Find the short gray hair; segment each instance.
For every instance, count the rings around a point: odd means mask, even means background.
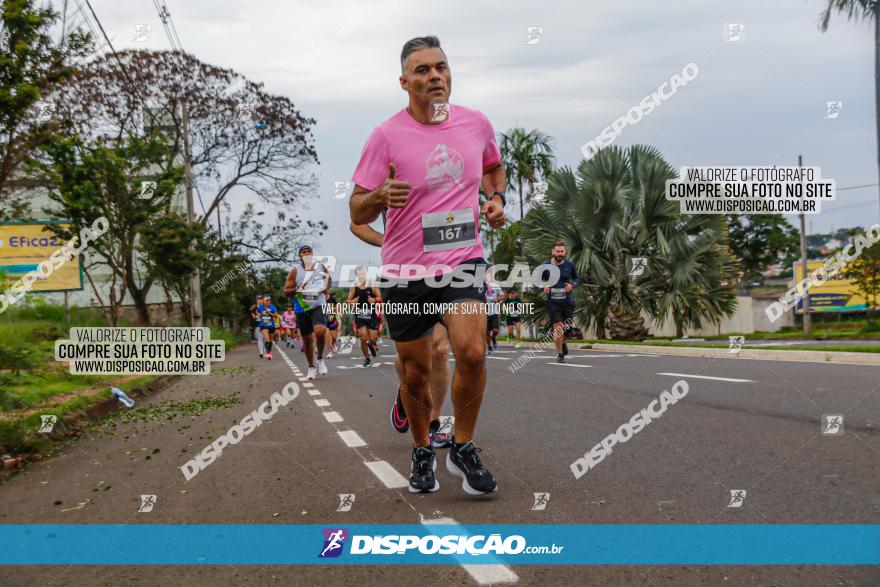
[[[401,68],[403,72],[406,59],[413,51],[424,48],[438,48],[442,49],[440,45],[440,40],[435,36],[425,36],[411,39],[404,44],[401,54]]]

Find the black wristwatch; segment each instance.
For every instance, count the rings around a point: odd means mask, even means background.
[[[496,194],[502,198],[502,202],[503,202],[502,206],[506,206],[506,198],[504,193],[499,191],[496,191],[492,193],[493,194],[489,197],[490,201]]]

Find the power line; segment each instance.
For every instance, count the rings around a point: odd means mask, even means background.
[[[181,44],[171,15],[164,0],[153,0],[153,3],[158,13],[158,15],[171,45],[174,50],[183,52],[182,44]]]
[[[113,46],[95,12],[90,3],[90,0],[84,0],[84,1],[96,23],[112,54],[115,58],[122,74],[128,83],[133,87],[136,85],[129,75],[127,69]],[[151,122],[154,126],[158,126],[158,122],[143,98],[140,92],[135,93],[143,108],[144,113],[149,117]],[[80,0],[75,0],[79,4]]]
[[[842,191],[872,187],[876,187],[876,186],[880,185],[880,184],[874,183],[872,184],[868,184],[856,186],[852,186],[841,188],[837,188],[836,192],[837,191]]]

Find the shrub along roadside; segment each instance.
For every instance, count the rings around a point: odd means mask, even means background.
[[[25,415],[17,416],[13,414],[6,418],[0,418],[0,454],[17,455],[25,455],[28,460],[36,460],[50,454],[56,443],[70,440],[78,436],[93,420],[117,408],[118,404],[106,388],[91,395],[79,395],[61,404],[30,411]],[[115,385],[133,397],[141,396],[148,390],[158,389],[174,378],[174,376],[143,376]],[[39,432],[43,415],[55,415],[57,419],[53,431],[47,434]]]

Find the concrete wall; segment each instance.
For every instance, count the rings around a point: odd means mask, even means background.
[[[685,329],[684,333],[690,337],[707,336],[713,336],[736,333],[771,332],[779,331],[783,326],[789,326],[794,324],[794,312],[788,312],[774,323],[770,323],[765,313],[765,309],[773,300],[757,299],[746,296],[736,296],[737,309],[731,317],[724,319],[717,325],[705,321],[703,328],[695,329]],[[673,321],[670,319],[660,325],[653,324],[648,317],[644,316],[652,336],[675,336],[675,327]]]
[[[794,315],[792,311],[786,313],[776,322],[771,324],[765,313],[764,309],[775,300],[756,299],[746,296],[737,296],[737,308],[735,313],[730,317],[723,320],[717,325],[707,321],[701,329],[685,329],[684,333],[691,337],[714,336],[737,333],[746,334],[756,332],[778,332],[782,327],[794,325]],[[646,325],[652,336],[663,337],[672,337],[676,335],[674,323],[670,318],[661,324],[657,324],[651,321],[647,314],[643,313]],[[586,338],[596,338],[595,329],[593,326],[584,334]]]

